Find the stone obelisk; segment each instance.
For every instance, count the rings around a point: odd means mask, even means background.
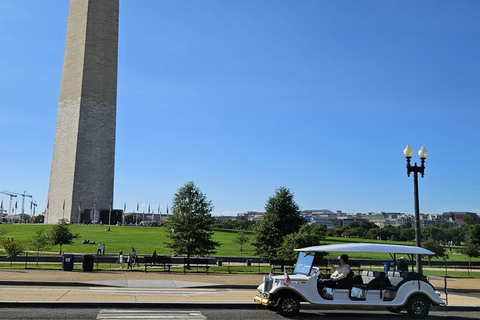
[[[62,218],[68,219],[72,223],[78,223],[84,220],[98,220],[98,212],[95,218],[92,213],[95,207],[97,212],[102,209],[108,210],[113,200],[117,78],[119,0],[71,0],[70,4],[59,102],[45,222],[52,225]],[[88,217],[84,212],[89,212]]]

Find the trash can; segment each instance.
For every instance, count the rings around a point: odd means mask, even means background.
[[[384,270],[386,276],[388,272],[392,267],[393,269],[394,263],[392,262],[385,262],[384,265]]]
[[[407,260],[402,257],[398,260],[397,261],[397,270],[400,271],[408,271],[408,264]]]
[[[73,254],[63,254],[62,261],[62,270],[65,271],[72,271],[74,267],[74,259],[75,255]]]
[[[217,259],[217,266],[222,266],[223,264],[223,259]]]
[[[85,271],[89,271],[89,272],[93,271],[94,263],[94,256],[92,255],[84,255],[83,258],[83,263],[82,270]]]
[[[251,259],[247,259],[246,262],[246,266],[251,266]]]

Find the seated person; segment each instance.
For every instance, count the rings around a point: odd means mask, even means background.
[[[348,260],[348,255],[342,254],[340,257],[338,266],[333,266],[330,260],[328,263],[329,267],[334,271],[329,280],[323,280],[319,283],[317,288],[320,295],[322,294],[323,288],[327,287],[332,288],[336,288],[337,282],[347,277],[350,272],[350,266],[347,264]]]

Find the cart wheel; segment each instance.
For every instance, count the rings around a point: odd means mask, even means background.
[[[409,315],[414,318],[424,318],[428,315],[430,306],[426,299],[420,296],[415,296],[411,298],[410,299],[407,304],[406,309]]]
[[[298,314],[300,310],[300,302],[297,296],[293,294],[287,293],[281,296],[278,300],[277,305],[277,312],[283,316],[286,317],[292,317]]]

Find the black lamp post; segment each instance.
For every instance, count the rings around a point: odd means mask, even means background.
[[[420,219],[419,201],[418,184],[418,173],[420,173],[423,179],[424,176],[425,160],[429,154],[423,145],[418,153],[419,157],[421,160],[421,166],[417,166],[416,161],[413,167],[412,165],[411,167],[410,160],[413,154],[413,151],[409,145],[407,145],[403,152],[407,162],[407,175],[410,176],[410,173],[414,172],[414,192],[415,214],[415,238],[417,247],[421,247],[421,242]],[[421,259],[421,255],[417,254],[416,257],[416,269],[419,274],[423,274],[422,269]]]

